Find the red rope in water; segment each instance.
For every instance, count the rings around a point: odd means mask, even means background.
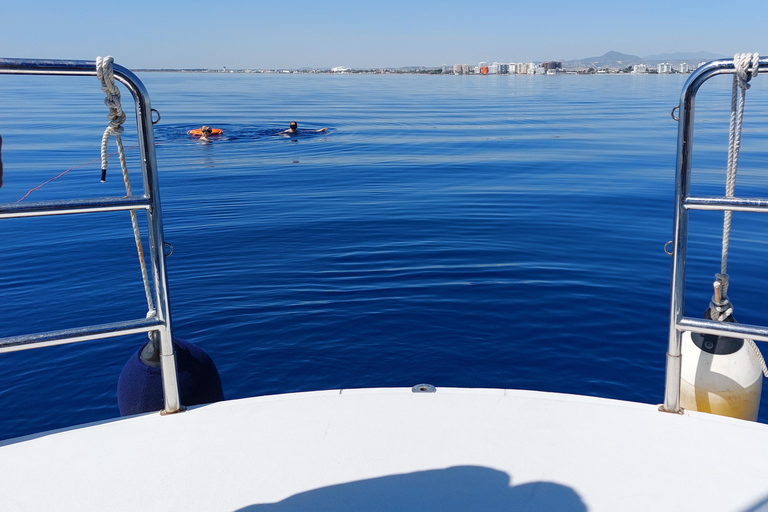
[[[43,186],[57,179],[66,174],[70,171],[74,169],[80,168],[101,160],[101,156],[100,156],[85,163],[71,167],[58,175],[50,179],[31,189],[22,197],[16,202],[20,202],[30,195],[33,192],[39,189]],[[111,157],[119,153],[116,152],[109,155],[107,155]],[[125,149],[133,149],[139,146],[133,146]]]

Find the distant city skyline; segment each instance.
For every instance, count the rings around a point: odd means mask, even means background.
[[[383,3],[344,0],[273,2],[230,0],[226,2],[154,2],[135,0],[128,4],[107,4],[86,0],[72,0],[66,3],[49,1],[6,2],[0,10],[0,57],[93,59],[98,55],[113,55],[118,63],[131,68],[330,68],[340,66],[355,68],[382,68],[487,62],[571,61],[611,50],[642,56],[676,52],[708,52],[725,55],[741,52],[767,51],[760,28],[768,19],[764,3],[751,0],[733,10],[711,0],[672,2],[621,3],[597,0],[579,3],[556,0],[522,3],[479,0],[463,3],[428,0],[418,2],[393,0]]]
[[[437,66],[413,66],[374,68],[370,67],[354,68],[345,66],[305,68],[170,68],[134,68],[149,71],[157,70],[180,71],[234,72],[320,72],[343,73],[376,72],[388,71],[395,72],[458,74],[535,74],[542,70],[579,71],[596,70],[600,69],[638,73],[638,65],[647,70],[656,69],[658,73],[681,72],[688,72],[704,62],[729,57],[728,56],[704,52],[657,54],[646,58],[610,51],[600,56],[568,61],[500,62],[481,61],[477,64],[469,63],[444,64]],[[488,68],[487,73],[480,70],[484,67]]]

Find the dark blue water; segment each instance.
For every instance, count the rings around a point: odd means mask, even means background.
[[[519,388],[584,394],[653,403],[662,402],[669,305],[670,259],[662,249],[670,238],[677,125],[668,115],[679,99],[683,76],[611,76],[505,77],[194,74],[141,74],[162,120],[155,128],[166,238],[175,248],[168,264],[174,333],[203,347],[218,364],[227,398],[341,387],[410,386],[424,381],[438,386]],[[143,317],[147,310],[127,212],[100,215],[8,220],[1,223],[0,279],[2,336]],[[0,77],[0,125],[6,174],[0,201],[11,202],[71,167],[75,168],[32,193],[25,201],[77,196],[94,197],[124,194],[117,157],[111,159],[107,183],[99,183],[99,145],[107,114],[97,79],[5,76]],[[119,415],[115,387],[122,365],[146,338],[137,336],[1,355],[0,364],[0,439]],[[766,323],[766,221],[753,214],[736,214],[731,246],[731,297],[741,322]],[[724,187],[730,81],[721,76],[698,99],[694,192],[720,194]],[[686,313],[699,315],[708,306],[714,274],[719,271],[720,214],[699,212],[693,215]],[[766,189],[767,138],[768,88],[759,76],[749,94],[737,193],[747,196]],[[206,144],[185,134],[202,124],[223,128],[225,134]],[[134,126],[125,135],[134,187],[140,187]],[[305,131],[327,127],[327,134],[278,135],[294,119]],[[764,398],[760,421],[768,421],[768,404]],[[126,111],[133,109],[124,91]]]

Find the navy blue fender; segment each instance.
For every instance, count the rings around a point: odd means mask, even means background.
[[[150,342],[131,356],[123,368],[119,377],[117,390],[119,410],[122,416],[164,410],[163,390],[161,372],[158,362],[147,359],[146,355],[153,342]],[[195,345],[187,341],[174,338],[173,342],[176,358],[181,405],[188,406],[213,403],[224,399],[221,381],[218,371],[213,361],[207,353]]]

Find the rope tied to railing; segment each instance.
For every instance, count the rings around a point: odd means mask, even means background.
[[[726,197],[734,198],[736,177],[741,140],[742,124],[743,120],[746,90],[750,88],[749,81],[759,73],[759,54],[755,53],[735,54],[734,59],[735,74],[733,78],[729,135],[729,140],[726,185]],[[728,210],[724,212],[724,218],[723,239],[721,261],[721,273],[724,278],[722,282],[722,296],[727,297],[728,280],[727,271],[727,264],[732,212]]]
[[[122,147],[121,135],[124,130],[122,124],[126,121],[126,116],[122,109],[119,90],[114,82],[113,63],[113,56],[103,57],[96,57],[96,66],[97,76],[102,84],[101,90],[107,94],[104,103],[110,110],[108,115],[109,123],[103,134],[101,148],[102,172],[101,182],[105,181],[108,162],[108,157],[107,146],[110,135],[114,135],[119,149]]]
[[[113,69],[113,56],[102,57],[96,57],[96,66],[97,76],[102,84],[101,89],[105,92],[106,96],[104,103],[111,110],[108,115],[109,123],[102,138],[101,150],[102,170],[101,182],[105,181],[108,157],[107,146],[110,135],[114,136],[116,140],[127,196],[132,195],[124,149],[121,136],[124,130],[122,124],[127,120],[122,108],[120,98],[120,92],[115,83]],[[153,303],[142,243],[135,210],[130,210],[135,242],[140,263],[148,309],[151,313],[155,309]]]

